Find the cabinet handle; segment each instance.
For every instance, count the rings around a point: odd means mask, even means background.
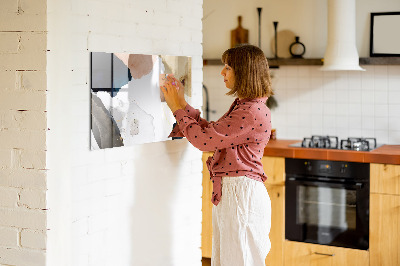
[[[318,255],[331,256],[335,256],[335,254],[330,254],[324,253],[314,252],[314,254]]]

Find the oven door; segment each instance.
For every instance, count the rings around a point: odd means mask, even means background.
[[[285,229],[286,239],[296,241],[360,249],[367,250],[369,245],[369,187],[368,183],[357,183],[322,181],[317,179],[310,181],[310,178],[286,177],[286,205],[285,212],[286,218]]]

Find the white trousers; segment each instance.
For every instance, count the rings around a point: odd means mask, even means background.
[[[217,206],[213,205],[212,216],[213,231],[212,244],[212,253],[211,266],[261,266],[265,265],[265,259],[271,247],[269,236],[271,221],[271,202],[267,191],[263,183],[244,176],[238,177],[222,177],[222,195],[221,200]]]

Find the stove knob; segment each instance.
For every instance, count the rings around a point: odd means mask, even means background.
[[[309,162],[307,162],[306,165],[306,170],[310,172],[312,169],[311,163]]]
[[[344,174],[345,173],[347,168],[347,164],[342,164],[340,171],[341,174]]]

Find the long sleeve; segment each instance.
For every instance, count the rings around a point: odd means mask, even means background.
[[[267,97],[252,99],[242,99],[236,98],[227,112],[219,119],[215,122],[207,122],[197,118],[199,113],[192,113],[190,108],[181,109],[174,111],[174,116],[178,123],[178,129],[181,134],[186,137],[191,144],[202,151],[215,151],[213,156],[208,158],[206,164],[210,174],[210,179],[213,184],[212,202],[215,206],[220,202],[222,194],[221,183],[223,177],[232,176],[245,176],[263,182],[267,179],[261,162],[265,146],[267,145],[270,136],[271,124],[270,111],[266,105]]]
[[[250,131],[254,130],[257,122],[254,116],[248,108],[236,108],[216,122],[212,122],[207,125],[200,123],[186,113],[184,110],[180,109],[174,112],[174,116],[178,122],[180,130],[183,134],[191,143],[195,147],[202,151],[208,151],[227,148],[237,146],[254,140],[251,136]]]
[[[194,109],[193,107],[188,104],[187,104],[185,108],[183,109],[189,117],[193,118],[194,120],[198,122],[200,126],[204,127],[208,126],[209,122],[206,120],[200,117],[200,112],[198,109]],[[183,133],[180,130],[179,126],[176,124],[168,137],[185,137]]]

